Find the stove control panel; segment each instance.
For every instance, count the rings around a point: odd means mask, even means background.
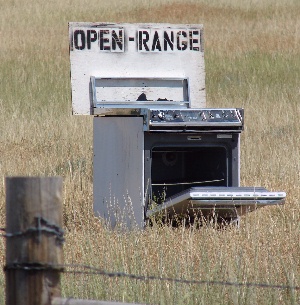
[[[150,125],[155,124],[168,124],[172,123],[181,124],[205,125],[224,124],[243,124],[243,109],[173,109],[169,110],[151,110],[148,119]]]

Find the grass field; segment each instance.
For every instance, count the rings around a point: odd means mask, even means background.
[[[300,144],[300,2],[296,0],[256,0],[142,1],[132,0],[48,1],[0,0],[0,172],[3,182],[0,192],[0,227],[5,227],[5,205],[4,176],[59,175],[64,176],[64,227],[66,231],[65,263],[94,265],[109,271],[118,271],[138,274],[201,280],[211,280],[264,283],[295,286],[300,286],[300,187]],[[245,130],[242,135],[241,154],[241,185],[246,186],[265,186],[270,190],[287,192],[286,205],[279,207],[267,207],[243,217],[240,229],[218,230],[208,227],[199,229],[161,227],[155,226],[144,231],[121,233],[109,231],[92,213],[92,117],[71,116],[68,41],[68,21],[204,23],[205,33],[205,50],[207,107],[245,107]],[[159,304],[300,304],[300,292],[292,289],[270,289],[266,288],[194,285],[155,281],[146,282],[133,280],[81,275],[63,275],[62,288],[64,296],[71,297]],[[4,275],[0,270],[0,303],[4,304]],[[5,241],[0,239],[0,259],[3,266],[5,259]]]

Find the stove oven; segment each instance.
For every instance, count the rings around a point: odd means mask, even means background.
[[[187,110],[150,110],[148,129],[144,136],[145,166],[145,185],[149,191],[146,195],[146,211],[150,210],[151,204],[160,205],[170,198],[175,198],[179,194],[192,188],[215,187],[239,187],[239,166],[240,162],[239,143],[240,133],[243,127],[243,109],[189,109]]]
[[[133,226],[144,227],[148,220],[163,214],[173,219],[177,217],[193,220],[200,217],[229,222],[238,220],[240,216],[261,206],[283,204],[285,196],[285,192],[269,192],[263,187],[240,187],[240,137],[244,124],[244,110],[239,108],[219,109],[206,108],[203,30],[203,26],[199,24],[127,24],[72,22],[69,26],[73,114],[94,116],[93,121],[94,155],[93,160],[93,182],[94,212],[114,227],[123,224],[129,228]]]
[[[283,203],[286,194],[282,192],[269,192],[261,187],[240,187],[240,136],[244,123],[244,109],[161,109],[153,109],[145,108],[136,111],[136,115],[125,116],[95,117],[94,122],[94,185],[94,206],[96,213],[111,221],[113,226],[124,221],[128,227],[136,223],[143,227],[147,220],[155,217],[187,219],[190,223],[196,218],[200,220],[211,220],[224,223],[238,222],[240,216],[259,207]]]

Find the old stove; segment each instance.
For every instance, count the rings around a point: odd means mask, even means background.
[[[220,109],[207,108],[205,100],[205,84],[202,25],[138,24],[69,23],[73,114],[89,114],[94,116],[94,212],[115,227],[122,224],[129,228],[133,226],[144,227],[148,219],[160,215],[192,221],[196,218],[228,222],[235,221],[242,215],[259,207],[282,204],[286,195],[284,192],[270,192],[261,187],[240,187],[240,137],[244,124],[244,110],[240,108]]]

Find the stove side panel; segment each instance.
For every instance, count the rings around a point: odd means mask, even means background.
[[[95,214],[103,218],[111,227],[122,226],[129,229],[137,226],[140,228],[144,227],[144,180],[143,176],[144,168],[144,145],[143,122],[142,117],[94,117],[94,179],[93,183],[94,205],[94,210]]]

